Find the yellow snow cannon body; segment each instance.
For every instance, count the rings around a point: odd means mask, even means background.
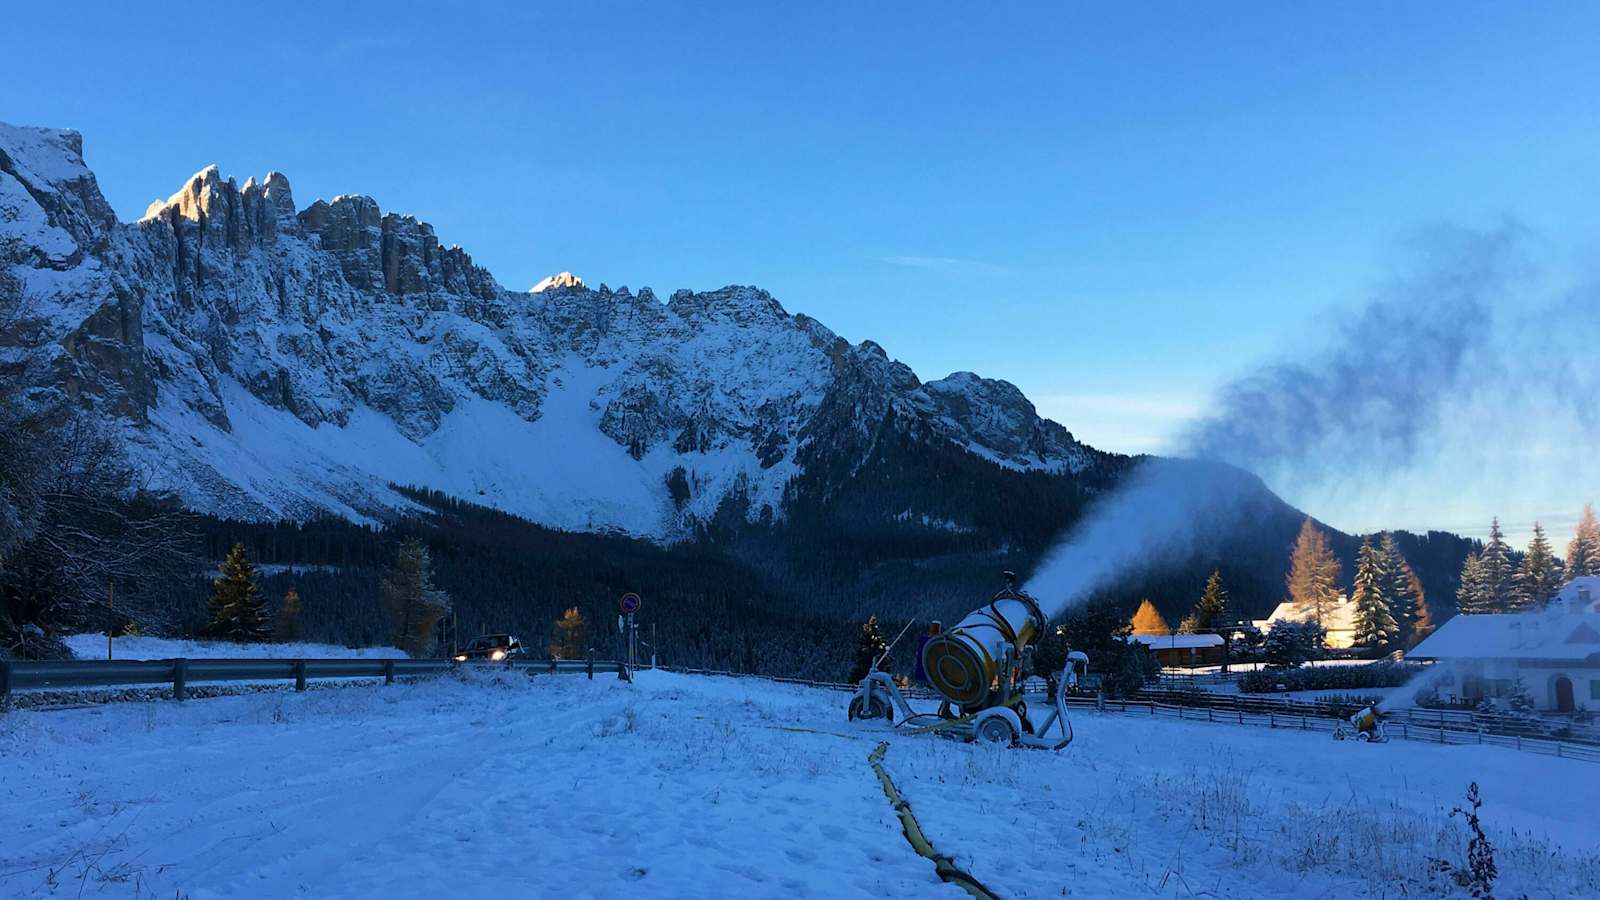
[[[1006,571],[1006,587],[951,628],[929,638],[922,650],[923,670],[941,702],[938,713],[914,711],[890,674],[873,669],[861,683],[849,703],[849,719],[895,719],[897,709],[902,718],[896,728],[908,732],[936,731],[949,736],[994,743],[1052,749],[1062,749],[1072,741],[1072,730],[1065,709],[1065,696],[1087,669],[1087,655],[1070,651],[1051,695],[1032,697],[1049,711],[1042,723],[1029,719],[1025,687],[1033,670],[1034,651],[1048,623],[1036,599],[1015,587],[1015,575]]]

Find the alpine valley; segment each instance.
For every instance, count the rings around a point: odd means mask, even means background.
[[[539,632],[563,606],[580,604],[604,616],[618,589],[719,598],[746,611],[840,621],[873,613],[893,619],[913,607],[964,608],[1007,567],[1024,571],[1137,461],[1083,445],[1062,425],[1041,417],[1015,385],[965,372],[926,382],[873,341],[850,342],[756,287],[730,286],[704,292],[594,287],[565,272],[527,291],[504,288],[462,248],[443,244],[428,224],[355,194],[298,205],[283,174],[238,183],[210,166],[132,223],[120,222],[101,194],[76,132],[0,124],[0,312],[0,375],[21,384],[24,403],[72,409],[110,427],[151,488],[204,515],[213,551],[247,535],[260,562],[291,567],[279,578],[301,584],[377,561],[378,529],[419,529],[433,543],[443,585],[486,620]],[[1242,472],[1252,488],[1251,531],[1115,590],[1123,601],[1151,592],[1175,614],[1192,602],[1212,565],[1220,565],[1243,612],[1261,613],[1281,596],[1287,551],[1303,516]],[[1466,544],[1448,535],[1403,539],[1431,594],[1443,598]],[[452,564],[453,548],[491,534],[517,576],[477,583],[492,563]],[[352,575],[337,592],[352,598],[371,584]],[[1341,557],[1353,557],[1354,539],[1333,535]],[[733,650],[700,661],[745,664]]]

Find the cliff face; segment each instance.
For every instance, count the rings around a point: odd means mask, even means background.
[[[1079,443],[1059,424],[1042,419],[1015,386],[965,373],[925,384],[872,341],[853,345],[753,286],[674,294],[664,304],[648,290],[590,288],[565,272],[530,292],[508,291],[459,247],[444,247],[426,222],[382,210],[372,197],[343,196],[297,209],[288,179],[276,172],[242,185],[207,167],[135,223],[118,224],[84,161],[77,133],[0,125],[0,317],[0,367],[38,403],[59,398],[103,414],[126,433],[128,452],[163,486],[200,510],[251,518],[302,517],[323,509],[360,519],[408,506],[390,483],[431,487],[562,528],[612,529],[670,539],[710,520],[731,496],[749,519],[783,517],[786,491],[806,475],[806,459],[828,458],[830,479],[846,478],[889,433],[960,449],[999,471],[1043,472],[1070,478],[1111,465],[1111,458]]]

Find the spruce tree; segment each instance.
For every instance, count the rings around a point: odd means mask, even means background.
[[[1480,555],[1480,564],[1482,571],[1482,587],[1488,603],[1488,612],[1505,612],[1511,607],[1514,569],[1511,560],[1511,551],[1505,540],[1496,516],[1492,521],[1490,536]]]
[[[1477,552],[1468,553],[1464,562],[1457,591],[1457,608],[1459,613],[1468,615],[1485,614],[1494,612],[1492,600],[1485,582],[1481,557]]]
[[[1219,570],[1214,570],[1207,582],[1204,592],[1191,613],[1180,623],[1179,634],[1213,633],[1225,623],[1227,612],[1227,593],[1223,587]]]
[[[1597,522],[1592,503],[1586,503],[1574,537],[1568,546],[1564,577],[1567,582],[1579,577],[1600,575],[1600,522]]]
[[[1388,584],[1384,592],[1386,602],[1399,629],[1399,643],[1407,648],[1414,643],[1421,602],[1420,581],[1404,558],[1392,533],[1382,534],[1379,546],[1379,554],[1388,579]]]
[[[1172,633],[1171,627],[1148,598],[1141,600],[1140,604],[1129,623],[1134,635],[1153,635],[1166,636]]]
[[[1540,523],[1535,522],[1532,538],[1515,575],[1512,608],[1517,611],[1526,611],[1540,608],[1559,591],[1562,583],[1561,576],[1549,542]]]
[[[1320,624],[1338,601],[1340,594],[1339,588],[1340,566],[1324,534],[1308,516],[1304,522],[1292,551],[1290,572],[1287,579],[1288,592],[1297,612]]]
[[[287,591],[277,614],[274,619],[274,638],[280,642],[293,642],[301,640],[303,635],[301,599],[295,587],[290,587]]]
[[[873,614],[863,625],[855,648],[851,674],[849,680],[852,684],[864,680],[868,674],[876,665],[881,671],[887,660],[880,661],[887,648],[877,618]]]
[[[210,618],[204,633],[211,637],[236,642],[263,641],[270,633],[264,604],[260,596],[255,573],[241,542],[235,544],[221,565],[220,577],[214,579],[212,591],[208,599]]]
[[[1369,649],[1387,649],[1398,641],[1400,630],[1390,610],[1385,594],[1392,586],[1392,581],[1385,567],[1385,559],[1379,549],[1372,544],[1370,538],[1364,538],[1359,551],[1354,585],[1355,625],[1354,644]]]

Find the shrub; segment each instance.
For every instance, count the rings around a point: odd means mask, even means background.
[[[1335,665],[1293,669],[1272,669],[1242,674],[1238,680],[1239,690],[1248,693],[1270,693],[1284,691],[1387,688],[1404,685],[1422,671],[1422,667],[1414,663],[1384,663]]]

